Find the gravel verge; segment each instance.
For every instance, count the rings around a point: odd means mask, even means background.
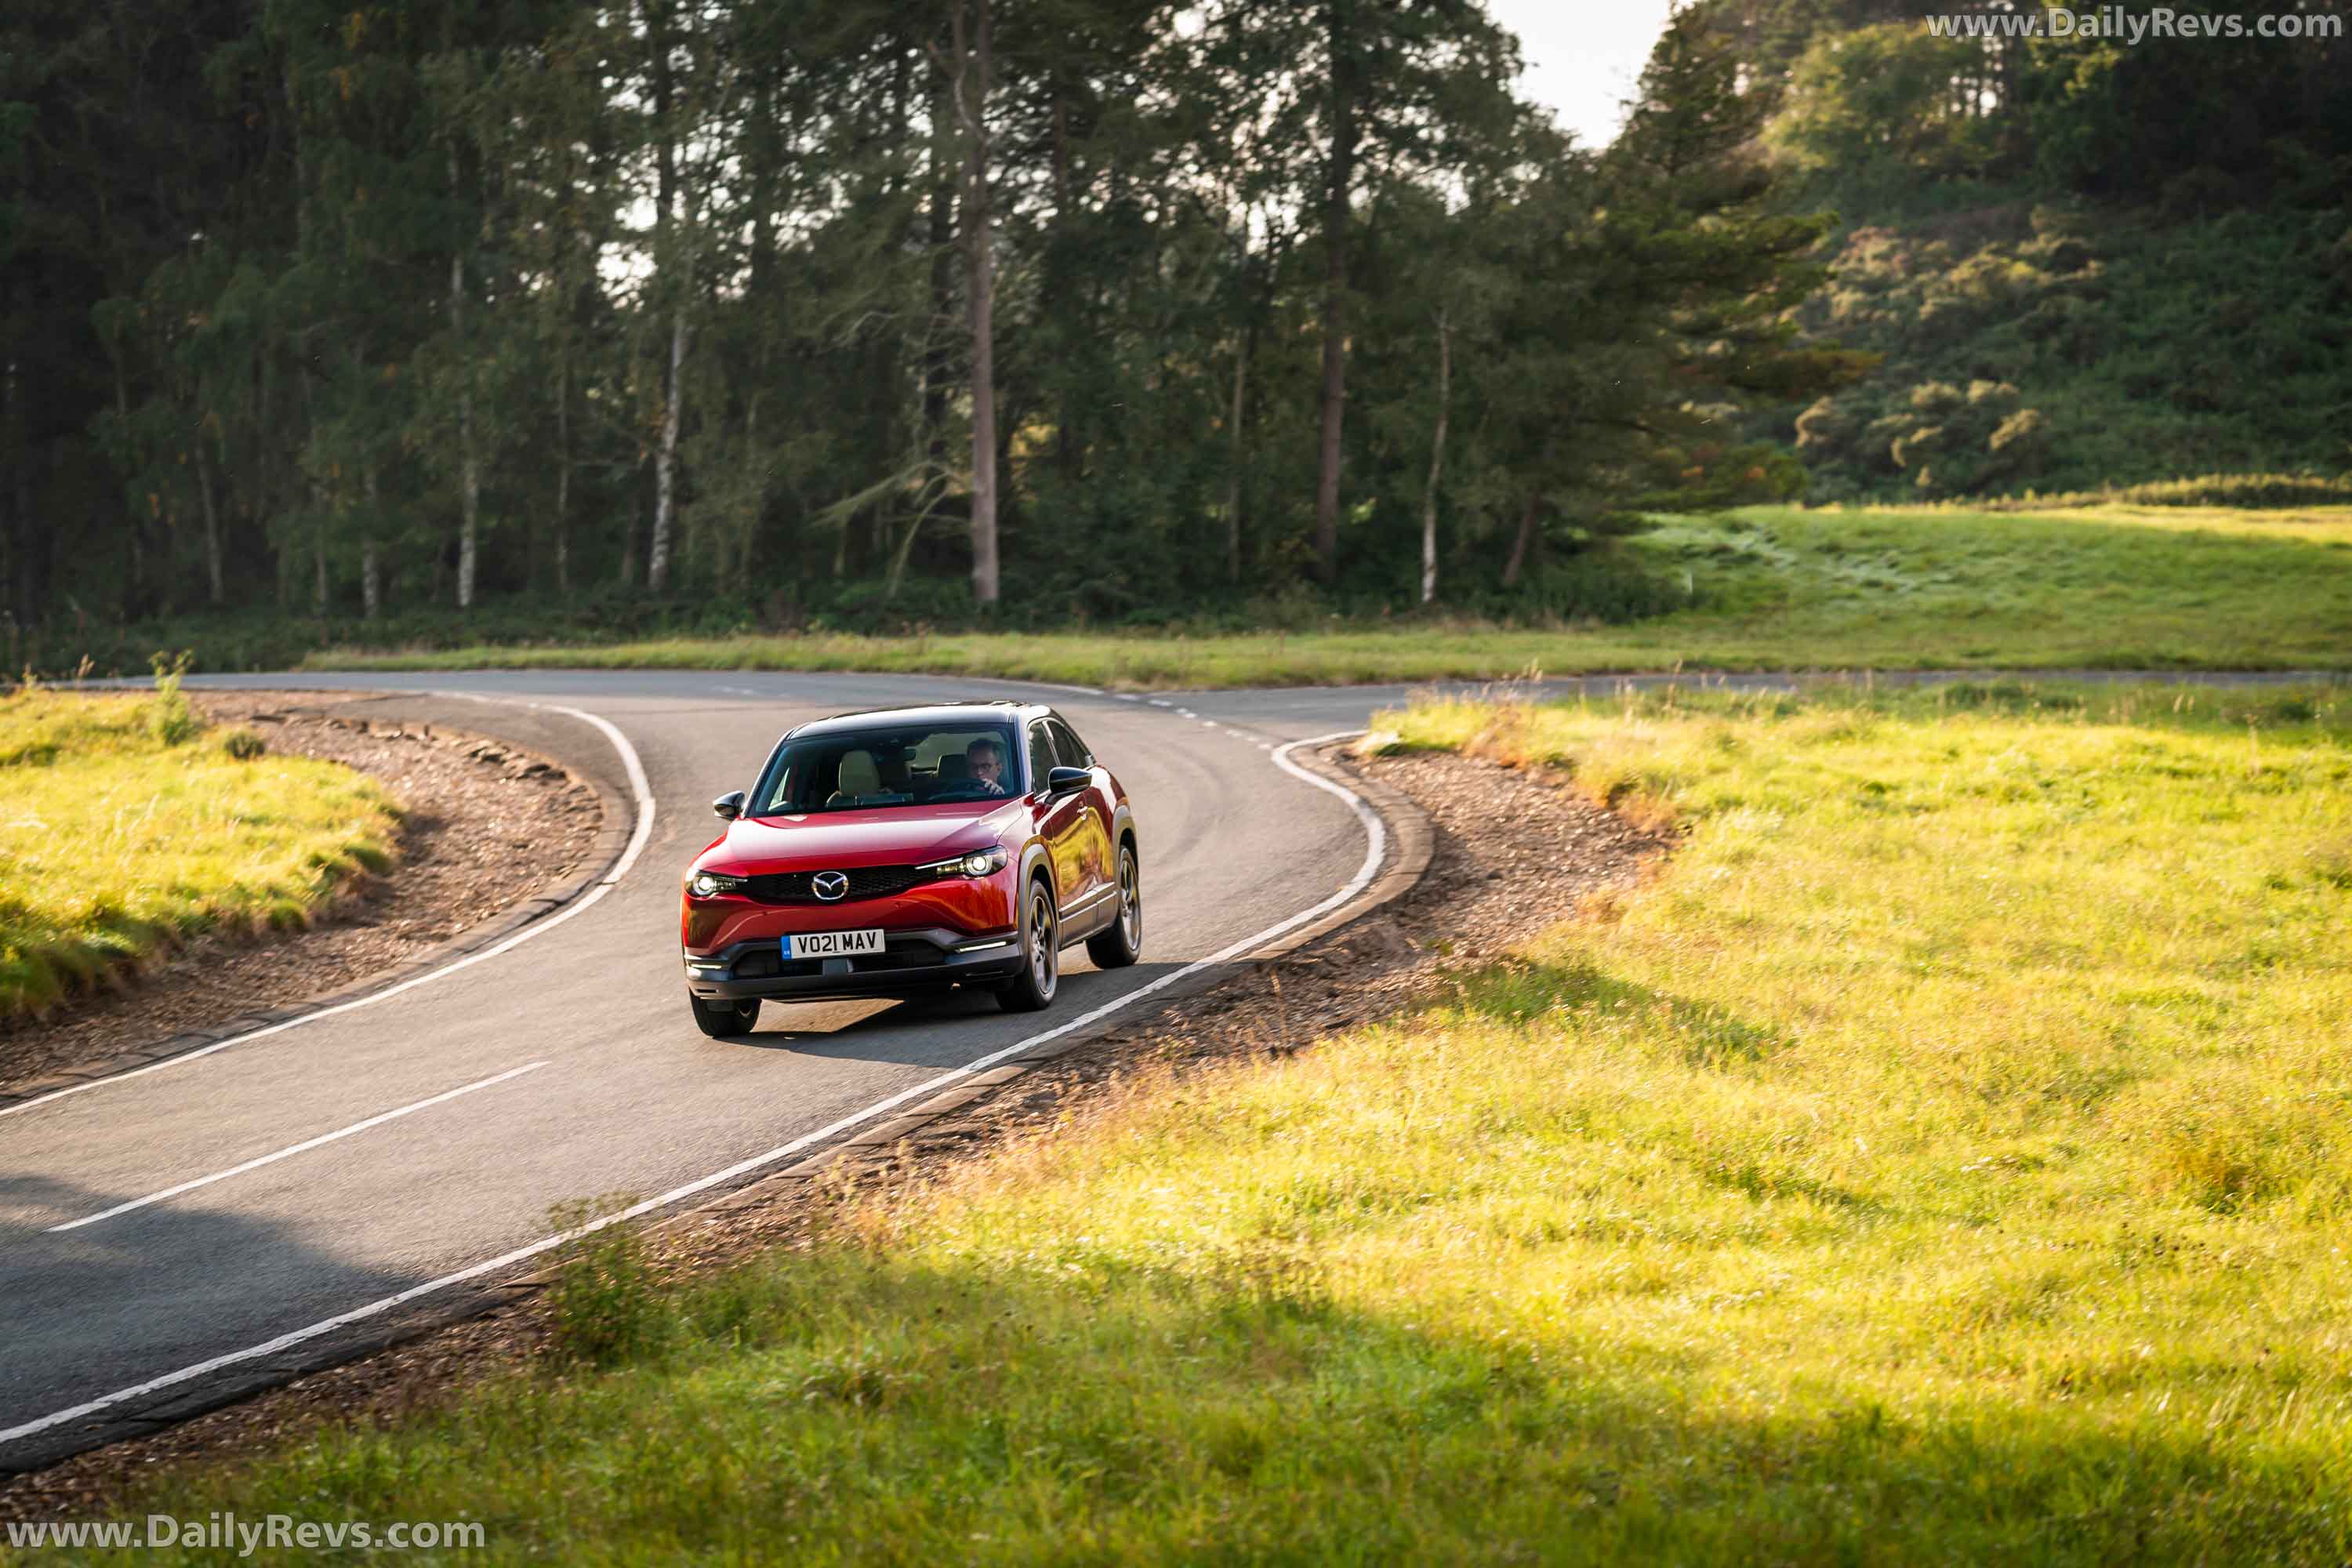
[[[1370,914],[1274,958],[1241,965],[1213,989],[1152,1010],[1068,1049],[995,1069],[940,1098],[967,1097],[956,1110],[897,1138],[887,1123],[798,1166],[656,1225],[643,1238],[648,1259],[664,1279],[683,1279],[744,1262],[761,1252],[814,1246],[845,1201],[865,1189],[926,1179],[948,1158],[982,1158],[1007,1139],[1107,1110],[1142,1068],[1158,1067],[1204,1077],[1264,1056],[1284,1056],[1442,993],[1450,970],[1507,959],[1513,945],[1631,890],[1674,841],[1593,805],[1561,774],[1456,755],[1423,754],[1351,763],[1361,777],[1402,793],[1428,816],[1432,841],[1428,869],[1410,891]],[[99,1448],[0,1485],[0,1520],[101,1517],[161,1465],[216,1462],[266,1450],[333,1426],[381,1424],[442,1406],[483,1377],[530,1366],[547,1348],[546,1324],[535,1294],[546,1274],[505,1282],[503,1303],[439,1325],[425,1324],[371,1355],[309,1374],[152,1434]]]
[[[250,727],[276,752],[341,763],[379,778],[404,805],[391,874],[346,878],[314,911],[310,927],[291,932],[221,930],[205,934],[118,973],[107,989],[76,997],[46,1016],[0,1025],[0,1090],[26,1091],[61,1073],[90,1078],[171,1053],[168,1043],[242,1022],[257,1026],[266,1016],[400,968],[583,868],[594,847],[603,816],[595,788],[542,758],[476,735],[427,725],[388,723],[341,711],[365,693],[191,692],[192,702],[213,722]]]

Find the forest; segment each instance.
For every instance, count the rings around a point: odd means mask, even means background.
[[[2339,472],[2352,424],[2352,74],[2340,0],[2287,5],[2334,37],[2151,41],[1934,37],[1921,20],[1957,0],[1699,0],[1676,11],[1607,147],[1578,145],[1517,92],[1518,43],[1475,0],[797,0],[146,1],[106,8],[22,0],[0,22],[0,616],[12,665],[92,629],[194,616],[491,616],[521,607],[778,627],[961,624],[1149,626],[1192,614],[1629,617],[1647,601],[1607,542],[1651,515],[1797,500],[1986,496],[2254,468]]]

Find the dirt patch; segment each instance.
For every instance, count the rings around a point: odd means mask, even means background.
[[[344,717],[338,710],[364,694],[189,693],[194,705],[215,722],[250,727],[276,752],[338,762],[379,778],[404,805],[392,874],[349,879],[316,911],[310,929],[295,932],[216,931],[118,973],[109,990],[73,1000],[47,1017],[0,1025],[0,1089],[26,1084],[61,1069],[89,1069],[137,1057],[144,1046],[331,992],[412,961],[469,927],[504,912],[583,866],[602,821],[594,789],[541,759],[469,736]]]
[[[656,1226],[645,1243],[659,1274],[677,1280],[742,1262],[761,1252],[810,1247],[847,1194],[877,1183],[892,1183],[1048,1124],[1096,1113],[1112,1102],[1110,1082],[1150,1062],[1193,1072],[1310,1047],[1318,1037],[1390,1015],[1441,986],[1447,969],[1491,961],[1595,897],[1629,889],[1672,841],[1591,805],[1559,775],[1446,754],[1383,759],[1359,767],[1411,797],[1429,816],[1434,839],[1428,872],[1410,894],[1275,962],[1255,965],[1213,992],[1147,1012],[895,1144],[845,1148],[818,1180],[769,1181]],[[377,1426],[442,1405],[484,1377],[527,1366],[547,1345],[540,1306],[527,1293],[511,1304],[299,1380],[151,1436],[90,1452],[0,1487],[0,1519],[98,1518],[159,1466],[255,1454],[334,1425]]]

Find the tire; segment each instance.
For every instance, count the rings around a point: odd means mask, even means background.
[[[1142,921],[1139,896],[1139,868],[1132,844],[1122,840],[1118,858],[1118,910],[1112,925],[1087,940],[1087,954],[1097,969],[1108,970],[1130,966],[1138,961],[1141,952]]]
[[[1059,927],[1055,896],[1049,884],[1041,878],[1030,882],[1024,908],[1021,945],[1023,963],[1020,973],[995,992],[1003,1010],[1017,1013],[1039,1011],[1050,1005],[1058,988]]]
[[[689,1004],[695,1023],[704,1035],[716,1038],[730,1038],[750,1033],[757,1019],[761,1004],[756,998],[740,1001],[705,1001],[689,994]]]

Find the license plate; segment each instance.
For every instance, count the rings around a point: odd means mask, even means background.
[[[793,934],[784,938],[784,957],[788,961],[883,952],[885,932],[880,928],[856,931]]]

